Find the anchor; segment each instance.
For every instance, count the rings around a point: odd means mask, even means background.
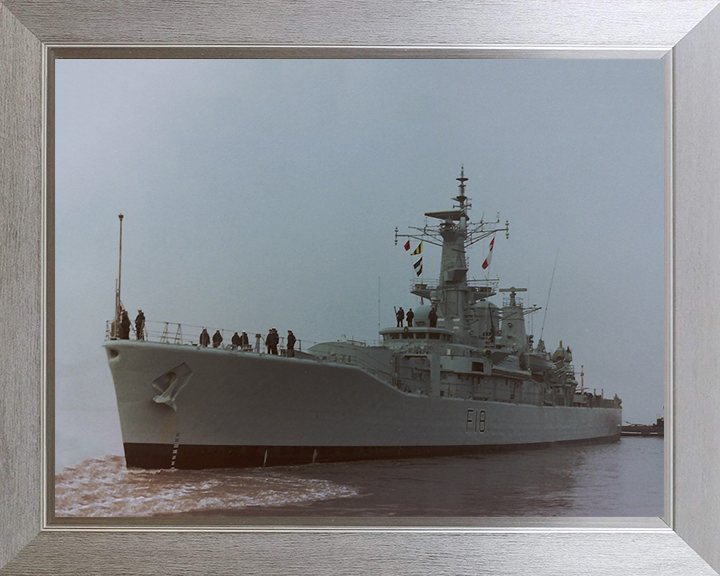
[[[191,369],[184,362],[179,365],[164,373],[152,381],[152,385],[158,395],[153,397],[153,401],[157,403],[163,403],[167,405],[175,411],[177,411],[176,399],[181,391],[187,384],[193,373]]]

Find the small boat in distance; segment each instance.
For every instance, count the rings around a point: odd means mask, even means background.
[[[654,424],[647,425],[637,424],[630,424],[622,426],[621,436],[647,436],[664,437],[664,417],[659,417]]]

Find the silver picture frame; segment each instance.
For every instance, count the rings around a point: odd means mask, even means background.
[[[720,177],[720,13],[717,0],[614,0],[598,3],[591,0],[519,2],[515,0],[440,2],[336,2],[313,0],[301,3],[243,1],[174,3],[157,0],[60,0],[38,3],[31,0],[0,0],[0,312],[0,574],[194,573],[381,574],[685,574],[710,575],[720,568],[720,368],[715,343],[720,316],[716,295],[719,291],[720,199],[717,193]],[[170,522],[63,524],[53,519],[47,433],[53,426],[53,398],[47,394],[48,367],[53,359],[52,246],[52,137],[51,83],[53,58],[74,50],[85,58],[152,51],[152,57],[258,57],[663,58],[666,72],[666,215],[665,226],[666,296],[666,409],[665,512],[663,518],[344,520],[213,525]]]

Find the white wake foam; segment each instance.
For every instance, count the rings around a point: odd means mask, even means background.
[[[359,491],[352,487],[339,485],[327,480],[300,478],[287,469],[219,470],[150,470],[126,469],[124,457],[107,456],[103,458],[85,460],[76,466],[64,469],[55,476],[55,512],[57,517],[143,517],[206,510],[232,510],[255,506],[275,506],[357,496]]]

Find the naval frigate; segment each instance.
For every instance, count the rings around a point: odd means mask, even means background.
[[[575,442],[596,443],[619,440],[622,420],[621,399],[588,392],[578,385],[570,348],[561,344],[552,352],[526,332],[525,316],[539,307],[524,307],[517,287],[499,288],[499,279],[469,280],[466,249],[477,241],[502,233],[509,237],[509,222],[470,222],[465,176],[462,170],[451,210],[424,213],[435,223],[394,236],[441,246],[440,276],[434,281],[414,280],[411,292],[422,299],[410,327],[403,322],[380,331],[381,342],[375,346],[348,339],[317,344],[304,352],[281,349],[281,355],[266,354],[258,333],[255,346],[204,346],[182,339],[180,324],[170,330],[167,323],[156,341],[141,330],[137,340],[118,336],[120,313],[108,326],[105,347],[115,387],[127,466],[143,468],[227,468],[309,464],[324,462],[456,455]],[[489,300],[500,293],[505,297],[500,307]],[[116,291],[116,309],[121,310],[119,287]]]

